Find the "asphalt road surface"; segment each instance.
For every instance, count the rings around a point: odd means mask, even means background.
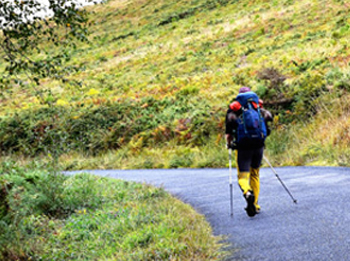
[[[197,211],[205,216],[212,226],[215,235],[223,235],[236,251],[232,251],[232,257],[228,260],[323,260],[328,261],[332,260],[343,261],[350,260],[350,168],[316,167],[285,167],[276,169],[279,176],[298,202],[296,205],[284,189],[270,168],[263,168],[260,175],[261,189],[259,201],[261,208],[261,213],[252,218],[248,217],[244,209],[246,204],[238,187],[235,175],[233,189],[234,216],[230,217],[230,196],[228,178],[228,169],[187,169],[165,170],[118,170],[88,171],[97,175],[148,183],[157,186],[161,186],[183,201],[193,206]]]

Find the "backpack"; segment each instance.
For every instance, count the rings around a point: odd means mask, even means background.
[[[259,104],[259,99],[256,93],[250,91],[250,92],[241,93],[237,95],[236,100],[241,106],[239,115],[237,120],[236,139],[237,144],[242,144],[246,142],[252,143],[256,142],[263,143],[267,135],[267,130],[266,125],[264,119],[261,114]]]

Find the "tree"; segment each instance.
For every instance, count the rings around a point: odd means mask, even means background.
[[[71,52],[75,47],[75,41],[87,41],[88,27],[88,13],[85,9],[81,8],[83,4],[89,4],[96,3],[96,0],[85,0],[85,2],[80,4],[73,0],[47,0],[43,4],[36,0],[1,0],[0,5],[0,54],[3,58],[6,65],[3,71],[0,75],[0,85],[2,89],[7,88],[14,84],[24,87],[31,81],[35,87],[36,95],[43,98],[43,91],[38,88],[41,80],[48,77],[62,81],[66,81],[66,77],[69,73],[79,68],[64,66],[65,62],[69,61]],[[44,44],[48,42],[52,45]]]

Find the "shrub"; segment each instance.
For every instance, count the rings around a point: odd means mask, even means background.
[[[196,134],[190,140],[178,134],[178,142],[185,142],[189,140],[199,143],[203,142],[202,137],[197,137],[196,132],[207,137],[212,131],[213,122],[211,114],[213,110],[206,102],[185,96],[179,99],[170,98],[159,100],[152,98],[147,98],[136,101],[128,99],[117,103],[107,103],[98,107],[64,107],[60,106],[27,111],[4,117],[0,119],[0,150],[4,153],[10,153],[17,152],[32,156],[42,153],[50,154],[54,157],[70,151],[86,152],[93,155],[112,149],[117,149],[140,137],[136,136],[142,136],[145,146],[160,137],[154,132],[162,130],[161,126],[165,126],[163,132],[168,140],[176,138],[173,134],[176,127],[170,124],[180,118],[189,118],[188,130]],[[196,92],[199,90],[191,88],[183,92]]]
[[[43,171],[20,168],[13,163],[3,163],[0,172],[0,186],[1,196],[3,200],[1,201],[2,219],[8,222],[16,220],[17,221],[21,220],[23,217],[31,215],[44,215],[59,218],[69,215],[77,209],[82,207],[89,208],[97,208],[101,203],[100,199],[93,196],[99,188],[94,176],[77,175],[70,179],[62,174],[54,170]]]
[[[326,80],[328,85],[333,87],[336,90],[344,90],[350,92],[350,73],[341,71],[339,68],[334,68],[327,72],[325,76],[325,80]]]

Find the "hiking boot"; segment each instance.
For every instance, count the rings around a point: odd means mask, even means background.
[[[249,217],[253,217],[257,214],[256,209],[254,202],[255,198],[253,192],[249,191],[244,195],[244,196],[247,202],[247,207],[245,209]]]

